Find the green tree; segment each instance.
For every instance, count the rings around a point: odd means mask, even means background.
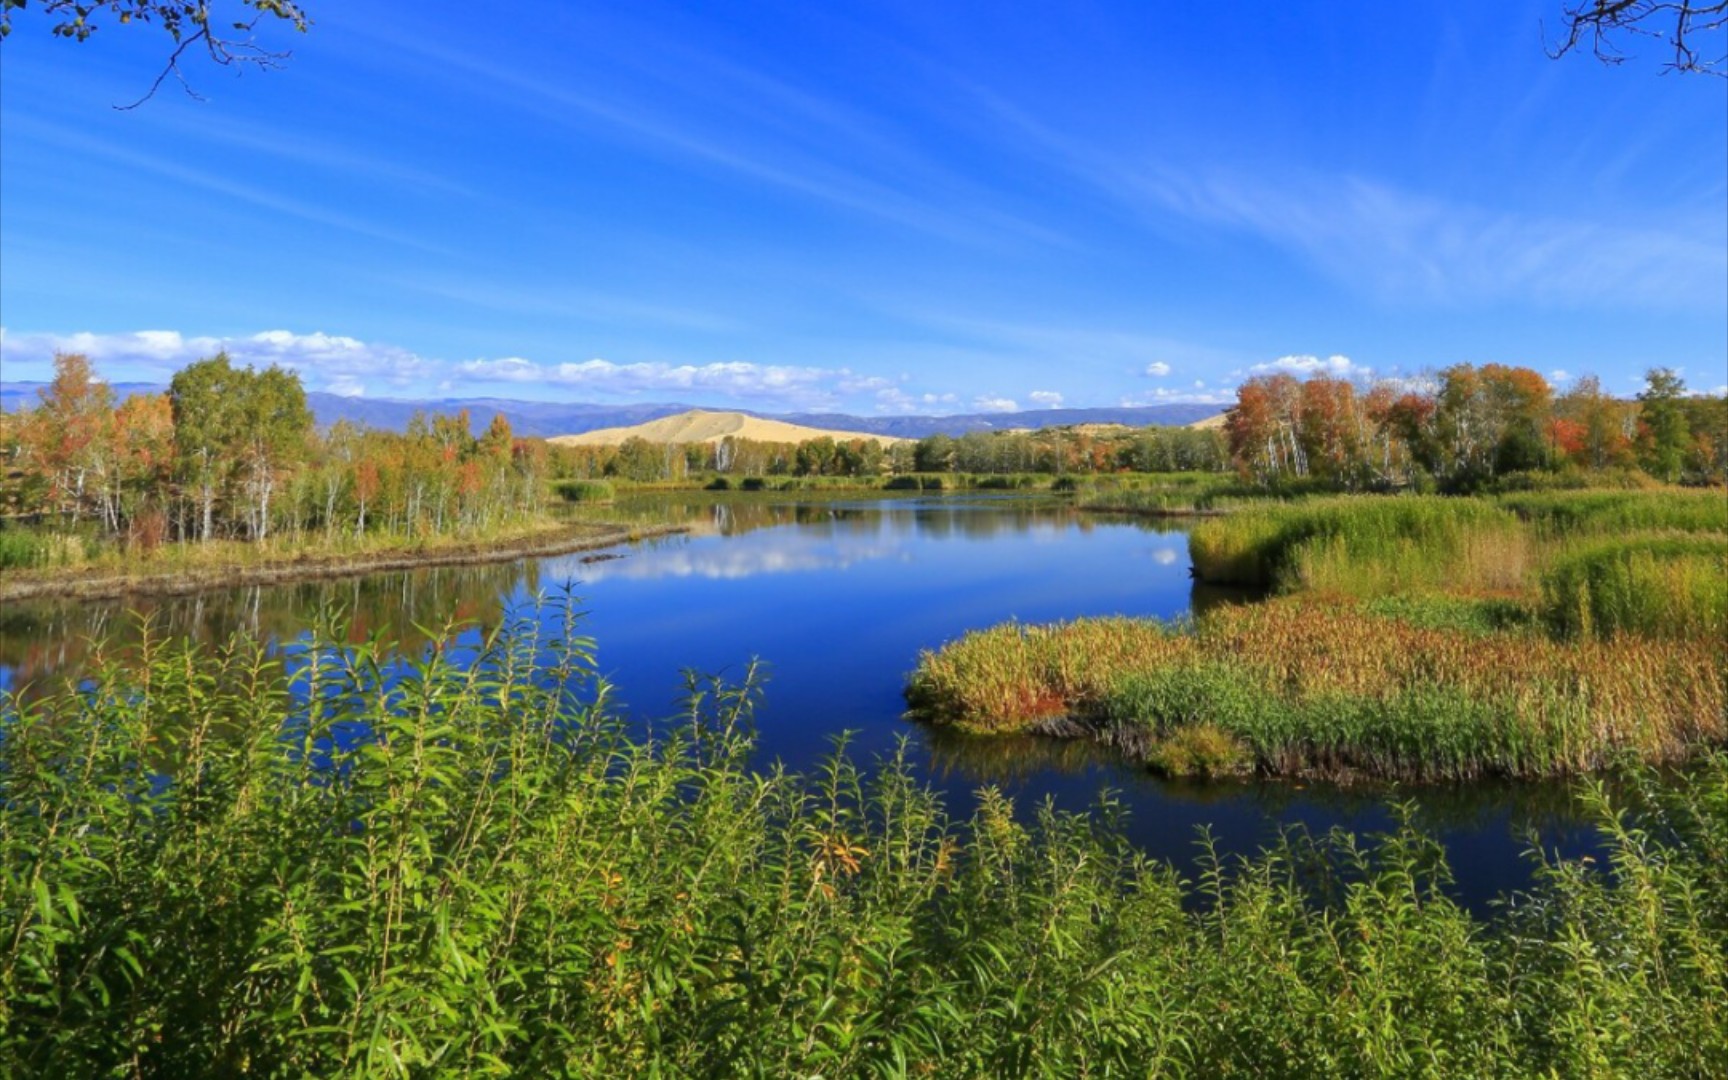
[[[269,506],[280,472],[304,459],[312,420],[298,376],[274,366],[261,371],[234,368],[225,352],[190,365],[173,376],[169,393],[174,419],[176,452],[182,481],[196,489],[200,540],[208,541],[215,534],[217,502],[231,503],[241,493],[248,532],[256,539],[268,535]]]
[[[177,469],[182,483],[197,492],[198,538],[206,543],[214,537],[216,503],[227,487],[234,463],[231,452],[240,440],[242,418],[236,406],[239,399],[238,374],[224,351],[215,356],[195,362],[178,372],[171,378],[169,393],[174,423]],[[192,532],[182,525],[182,535]]]
[[[241,380],[243,395],[240,403],[243,463],[253,538],[265,539],[270,527],[270,502],[281,474],[305,461],[313,421],[299,376],[273,365],[258,373],[247,369]]]
[[[1670,483],[1678,480],[1691,441],[1689,426],[1681,403],[1686,396],[1684,382],[1672,369],[1654,367],[1646,373],[1646,388],[1639,395],[1639,457],[1641,466],[1654,477]]]
[[[938,433],[919,440],[914,451],[914,462],[918,472],[947,472],[953,468],[956,445],[954,440],[947,435]]]

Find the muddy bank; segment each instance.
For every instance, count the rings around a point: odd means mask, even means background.
[[[469,565],[559,555],[614,546],[639,539],[685,532],[686,526],[663,525],[641,526],[584,525],[559,527],[548,532],[497,542],[480,541],[428,549],[399,549],[357,554],[320,555],[306,552],[251,564],[232,564],[203,567],[167,567],[154,571],[145,566],[131,573],[65,571],[48,576],[36,571],[27,577],[0,576],[0,602],[49,597],[108,599],[132,595],[182,595],[210,589],[349,577],[381,572],[459,565]]]

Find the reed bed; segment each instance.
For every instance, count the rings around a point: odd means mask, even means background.
[[[527,623],[502,638],[449,637],[408,663],[373,642],[354,649],[315,639],[286,659],[241,640],[224,649],[151,643],[133,667],[107,667],[83,688],[0,713],[0,1074],[20,1076],[1140,1076],[1702,1076],[1728,1073],[1728,758],[1716,757],[1678,783],[1634,782],[1628,806],[1583,788],[1607,863],[1544,861],[1531,891],[1485,922],[1448,899],[1449,871],[1438,846],[1407,822],[1380,838],[1287,836],[1253,859],[1204,858],[1194,884],[1137,853],[1116,828],[1120,809],[1106,800],[1090,815],[1023,813],[989,790],[969,814],[951,814],[896,755],[863,772],[841,750],[812,777],[749,771],[751,686],[694,685],[689,710],[644,736],[620,724],[576,634],[547,638]]]
[[[976,632],[921,656],[906,693],[914,716],[976,732],[1064,731],[1064,720],[1155,765],[1175,770],[1170,739],[1192,740],[1198,725],[1235,740],[1234,769],[1286,775],[1367,776],[1420,780],[1564,775],[1602,768],[1624,756],[1654,763],[1676,762],[1728,741],[1728,663],[1715,639],[1560,642],[1526,634],[1490,633],[1384,617],[1359,604],[1282,601],[1223,609],[1187,630],[1128,619],[1086,620],[1045,627],[1004,626]],[[1197,772],[1229,771],[1210,763]]]
[[[1611,490],[1535,493],[1502,496],[1494,501],[1522,519],[1538,525],[1547,536],[1622,535],[1630,532],[1675,531],[1695,533],[1728,533],[1728,492],[1719,487],[1697,489]]]
[[[1197,575],[1207,582],[1283,589],[1330,588],[1360,596],[1452,581],[1461,562],[1488,568],[1505,559],[1517,568],[1523,565],[1520,523],[1510,512],[1487,501],[1436,496],[1351,496],[1310,500],[1243,511],[1197,525],[1190,534],[1190,550]],[[1491,575],[1504,578],[1520,570]]]
[[[572,503],[611,503],[617,494],[613,482],[602,479],[567,479],[556,481],[553,485],[554,490],[564,501]]]
[[[1728,537],[1681,535],[1605,540],[1572,551],[1549,567],[1542,580],[1543,610],[1553,629],[1565,637],[1634,635],[1714,642],[1721,646],[1728,641]]]

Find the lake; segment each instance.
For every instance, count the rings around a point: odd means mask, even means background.
[[[921,650],[1007,619],[1035,622],[1105,614],[1181,618],[1209,604],[1254,602],[1252,597],[1195,585],[1190,579],[1186,534],[1179,522],[1084,514],[1058,501],[1006,495],[790,499],[716,495],[639,498],[593,514],[686,522],[693,531],[603,552],[120,603],[22,602],[0,609],[0,688],[22,688],[81,670],[93,638],[137,633],[129,609],[151,612],[162,629],[214,639],[244,630],[286,641],[329,610],[346,610],[356,634],[381,630],[410,642],[454,616],[487,624],[569,583],[586,611],[582,631],[598,640],[597,664],[632,715],[656,719],[676,712],[686,670],[737,677],[754,657],[769,675],[757,718],[760,760],[808,771],[845,731],[859,757],[886,753],[907,737],[917,769],[961,810],[979,787],[996,784],[1027,809],[1047,797],[1062,809],[1084,811],[1109,787],[1127,804],[1131,837],[1152,854],[1192,868],[1199,828],[1208,827],[1224,852],[1251,853],[1289,826],[1374,832],[1393,828],[1392,801],[1406,801],[1449,851],[1460,897],[1474,909],[1529,880],[1528,834],[1537,829],[1545,847],[1576,856],[1593,847],[1563,784],[1490,782],[1400,789],[1299,783],[1166,781],[1086,743],[964,737],[906,722],[901,690]]]

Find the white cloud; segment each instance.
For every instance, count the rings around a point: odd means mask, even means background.
[[[1062,407],[1064,399],[1063,393],[1052,391],[1032,391],[1027,395],[1031,402],[1041,407],[1053,409]]]
[[[1141,394],[1124,396],[1118,400],[1121,407],[1133,407],[1169,404],[1209,404],[1224,405],[1233,404],[1236,399],[1234,391],[1173,389],[1161,387]]]
[[[881,414],[901,415],[905,414],[938,415],[955,412],[958,407],[959,398],[953,393],[933,393],[913,394],[896,387],[889,387],[877,391],[875,395],[876,411]]]
[[[890,395],[891,402],[920,400],[888,378],[857,373],[850,369],[732,362],[702,364],[618,363],[602,359],[546,365],[518,355],[453,362],[424,357],[404,348],[340,335],[273,330],[242,336],[188,336],[173,330],[148,330],[122,333],[24,334],[0,330],[0,359],[10,380],[49,378],[55,352],[85,353],[106,379],[164,383],[180,367],[223,351],[239,366],[277,365],[299,373],[308,388],[354,397],[366,393],[415,397],[434,387],[441,393],[499,383],[568,387],[601,397],[627,397],[652,394],[746,399],[779,409],[821,409],[839,407],[852,397]],[[923,412],[955,403],[953,395],[923,395]]]
[[[1160,378],[1168,376],[1172,370],[1171,366],[1167,363],[1161,361],[1157,361],[1147,365],[1144,371],[1145,376]]]
[[[981,412],[1015,412],[1020,408],[1015,400],[1000,397],[980,396],[973,399],[973,407]]]
[[[28,334],[7,333],[0,337],[0,360],[32,377],[46,375],[56,352],[83,353],[109,378],[119,381],[165,381],[173,372],[193,362],[225,351],[237,366],[266,366],[274,364],[299,372],[310,388],[352,394],[373,383],[408,389],[440,366],[402,348],[319,332],[300,334],[285,330],[270,330],[243,337],[187,336],[173,330],[144,330],[118,333]]]
[[[1253,365],[1246,370],[1248,375],[1258,375],[1286,373],[1301,377],[1323,374],[1338,378],[1365,378],[1372,375],[1372,369],[1356,364],[1344,355],[1333,355],[1324,359],[1311,355],[1288,355],[1273,361]]]
[[[1557,386],[1569,381],[1572,377],[1570,373],[1561,369],[1555,369],[1547,373],[1547,381],[1552,385]]]

